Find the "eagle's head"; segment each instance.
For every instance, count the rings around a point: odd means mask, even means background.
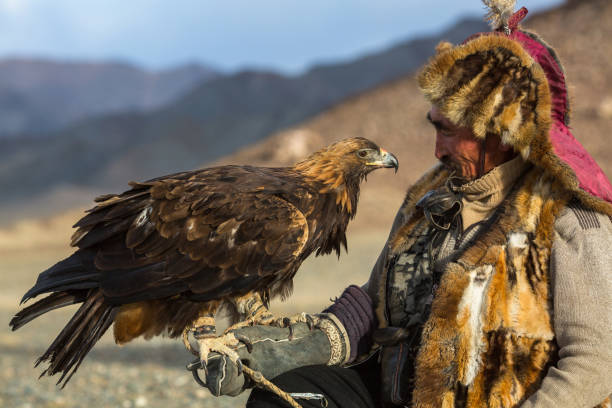
[[[343,140],[328,146],[327,151],[329,154],[334,155],[344,164],[344,172],[347,177],[354,175],[364,176],[376,169],[383,168],[394,168],[397,173],[398,161],[394,155],[381,148],[368,139],[357,137]]]
[[[341,177],[346,180],[353,179],[359,180],[372,171],[379,168],[393,168],[398,169],[398,160],[394,155],[381,148],[368,139],[360,137],[353,137],[336,142],[314,153],[304,160],[295,165],[295,169],[308,176],[323,181],[331,181]]]
[[[379,147],[373,142],[367,139],[359,137],[355,137],[342,140],[332,144],[314,153],[304,160],[296,164],[293,168],[305,176],[323,184],[320,193],[337,192],[339,203],[351,213],[359,192],[359,184],[371,171],[381,168],[394,168],[397,172],[398,166],[398,160],[394,155]]]

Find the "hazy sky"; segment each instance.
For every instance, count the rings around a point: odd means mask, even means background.
[[[479,0],[106,0],[0,0],[0,56],[41,56],[65,59],[124,60],[150,68],[163,68],[191,61],[208,63],[226,70],[235,70],[246,66],[272,68],[287,72],[298,72],[314,63],[350,58],[368,51],[373,51],[419,34],[439,31],[463,16],[483,16],[483,6]],[[535,11],[558,4],[563,0],[519,0],[519,4]]]

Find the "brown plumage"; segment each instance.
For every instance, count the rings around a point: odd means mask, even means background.
[[[71,244],[78,248],[75,253],[40,274],[36,283],[23,297],[22,302],[45,293],[49,295],[18,312],[10,323],[13,331],[49,310],[77,303],[83,304],[37,363],[48,361],[49,365],[43,374],[62,373],[60,380],[68,381],[89,350],[113,322],[116,343],[124,343],[138,336],[150,337],[161,334],[177,337],[201,316],[213,315],[221,304],[235,302],[236,298],[256,294],[266,302],[273,296],[286,296],[292,291],[292,279],[302,262],[313,252],[317,254],[340,253],[341,246],[346,246],[345,230],[356,211],[360,183],[371,170],[383,167],[397,167],[397,159],[367,139],[351,138],[334,144],[315,153],[305,160],[287,168],[269,168],[246,166],[222,166],[170,175],[139,183],[131,183],[131,189],[121,194],[103,196],[96,199],[97,205],[76,223]]]

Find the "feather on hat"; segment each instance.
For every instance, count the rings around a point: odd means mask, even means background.
[[[481,0],[489,10],[485,17],[490,23],[493,30],[499,30],[503,29],[506,33],[509,29],[509,23],[510,19],[514,13],[516,2],[516,0]]]

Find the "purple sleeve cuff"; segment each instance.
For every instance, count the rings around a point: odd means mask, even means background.
[[[356,357],[369,352],[372,344],[372,334],[376,326],[376,319],[374,313],[372,301],[367,293],[357,285],[350,285],[343,293],[332,305],[323,311],[325,313],[333,313],[344,326],[349,338],[350,346],[350,354],[348,362],[354,361]]]

